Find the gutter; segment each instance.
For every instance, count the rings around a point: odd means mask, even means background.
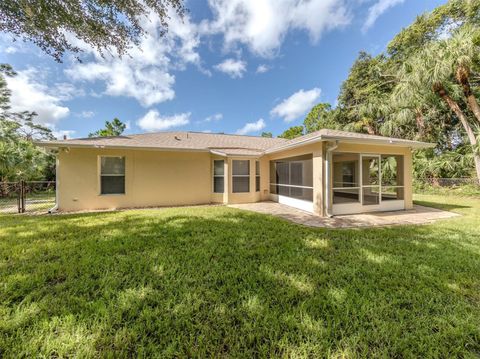
[[[46,148],[72,148],[95,149],[118,150],[137,150],[154,151],[177,152],[207,152],[211,151],[207,148],[205,149],[193,148],[186,148],[164,147],[148,147],[126,146],[122,146],[96,145],[76,144],[62,143],[57,143],[45,141],[34,141],[33,143],[38,146]]]
[[[325,173],[326,177],[326,192],[325,190],[326,198],[326,215],[330,218],[334,216],[331,212],[331,196],[332,192],[331,183],[331,172],[332,154],[334,150],[338,148],[339,142],[340,141],[336,140],[334,145],[326,149],[326,169]]]
[[[320,135],[307,139],[291,144],[283,145],[279,147],[270,148],[264,153],[269,154],[279,152],[303,146],[309,144],[324,141],[337,141],[348,142],[357,144],[374,145],[391,145],[399,147],[409,147],[415,149],[428,148],[432,148],[436,146],[436,144],[416,141],[410,141],[398,139],[368,139],[352,138],[336,136]]]

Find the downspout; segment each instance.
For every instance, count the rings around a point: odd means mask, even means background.
[[[57,153],[56,158],[55,178],[56,186],[55,201],[55,205],[51,208],[48,211],[49,214],[51,214],[58,211],[59,203],[59,188],[58,184],[59,164],[58,154]]]
[[[327,147],[326,152],[326,169],[325,173],[326,177],[326,214],[329,218],[333,217],[333,215],[331,209],[331,195],[332,191],[331,180],[331,172],[332,156],[332,152],[336,149],[337,149],[339,142],[340,141],[336,140],[334,145],[330,147]]]

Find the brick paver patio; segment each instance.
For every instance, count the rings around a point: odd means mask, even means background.
[[[277,216],[299,224],[313,227],[336,228],[347,228],[400,225],[421,224],[431,223],[437,220],[455,217],[460,215],[455,213],[418,205],[414,205],[414,209],[406,211],[380,212],[361,214],[336,216],[332,218],[321,217],[310,213],[281,204],[274,202],[260,202],[256,203],[229,205],[230,207],[252,211]]]

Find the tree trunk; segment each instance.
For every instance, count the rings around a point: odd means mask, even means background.
[[[477,101],[471,90],[471,87],[469,81],[469,76],[470,74],[469,69],[463,66],[459,66],[457,70],[456,75],[457,80],[462,87],[464,95],[465,95],[469,109],[472,111],[479,123],[480,123],[480,106]]]
[[[425,124],[423,115],[421,109],[417,108],[415,110],[415,116],[417,128],[420,136],[418,137],[423,138],[425,134]]]
[[[477,140],[475,134],[472,129],[466,117],[457,102],[450,97],[445,89],[442,84],[436,83],[433,87],[434,92],[437,93],[440,98],[442,98],[448,106],[455,114],[461,122],[467,134],[469,141],[473,148],[474,160],[478,183],[480,184],[480,156],[476,150],[477,144]]]

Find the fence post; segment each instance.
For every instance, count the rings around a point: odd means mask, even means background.
[[[20,181],[15,184],[16,188],[15,187],[17,194],[17,209],[18,213],[21,213],[21,188]]]
[[[22,180],[20,182],[20,189],[21,199],[20,203],[21,203],[20,213],[25,213],[25,195],[26,197],[25,188],[25,182],[26,181]]]

